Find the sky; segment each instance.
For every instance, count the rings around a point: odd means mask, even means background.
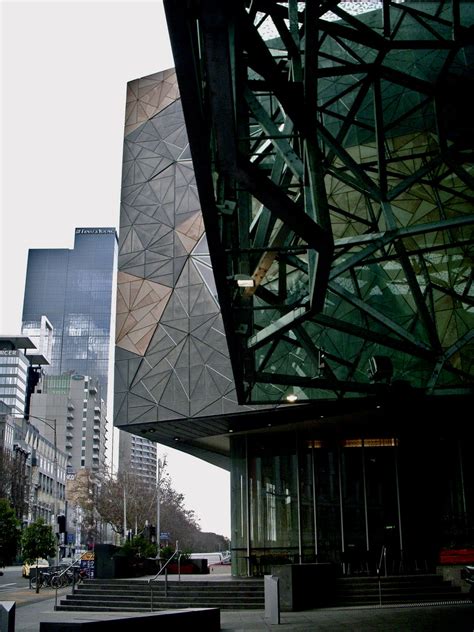
[[[1,3],[1,146],[0,182],[1,198],[0,229],[0,335],[20,334],[28,248],[73,248],[75,227],[119,226],[121,170],[126,88],[127,82],[174,66],[162,3],[158,0],[138,2],[56,0],[52,2],[14,0]],[[159,458],[167,457],[167,465],[175,490],[184,494],[186,507],[195,511],[203,531],[211,531],[230,537],[230,478],[226,471],[164,446],[158,446]]]

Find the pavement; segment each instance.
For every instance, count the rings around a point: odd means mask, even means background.
[[[311,611],[284,613],[280,613],[280,624],[272,624],[265,616],[264,610],[245,610],[233,611],[221,610],[221,630],[228,632],[260,632],[269,630],[299,632],[374,632],[474,632],[474,605],[467,601],[462,603],[448,602],[442,605],[437,604],[367,607],[341,608],[323,608]],[[0,593],[0,598],[4,600],[12,600],[16,602],[15,632],[39,632],[40,621],[69,622],[73,619],[95,618],[103,620],[119,616],[133,616],[133,613],[77,613],[54,611],[55,599],[54,589],[42,589],[39,594],[27,587]],[[223,574],[218,572],[207,577],[222,580]],[[58,602],[62,594],[71,589],[64,588],[58,591]]]

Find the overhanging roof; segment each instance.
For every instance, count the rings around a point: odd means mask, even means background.
[[[11,336],[0,336],[0,348],[4,350],[18,350],[35,349],[35,346],[29,337],[25,336],[17,335]]]
[[[472,59],[474,8],[470,3],[420,2],[383,2],[383,9],[355,16],[343,10],[346,4],[332,0],[313,2],[237,2],[164,0],[206,230],[240,403],[277,403],[290,393],[307,402],[364,398],[375,393],[381,384],[409,385],[428,394],[472,394],[474,320],[472,312],[472,253],[474,216],[473,127],[470,105],[465,96],[473,82]]]

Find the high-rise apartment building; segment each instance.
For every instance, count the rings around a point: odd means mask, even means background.
[[[96,472],[103,472],[105,467],[107,426],[104,400],[100,396],[100,390],[97,378],[74,374],[63,374],[58,376],[44,375],[31,398],[31,412],[37,419],[56,419],[57,447],[66,453],[69,473],[74,473],[83,467]],[[48,438],[53,439],[53,428],[46,426],[41,431]],[[37,425],[41,426],[40,420]]]
[[[117,235],[114,227],[92,228],[76,228],[74,249],[29,249],[22,321],[24,331],[30,331],[39,327],[42,315],[46,315],[53,327],[53,340],[50,363],[45,372],[50,375],[60,375],[67,372],[98,378],[101,389],[101,397],[107,402],[108,371],[111,348],[111,322],[113,299],[113,282],[117,251]]]
[[[152,486],[156,484],[157,476],[157,444],[143,437],[123,432],[121,431],[119,445],[119,472],[131,472],[135,474],[145,482]]]

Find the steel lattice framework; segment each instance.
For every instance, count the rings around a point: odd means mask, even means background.
[[[331,0],[307,2],[258,0],[223,3],[217,0],[165,1],[180,90],[209,245],[240,403],[276,403],[292,392],[302,401],[366,396],[386,388],[413,389],[429,394],[465,394],[473,391],[473,313],[472,262],[474,199],[472,95],[474,51],[474,5],[455,0],[431,2],[379,2],[378,8],[359,15],[348,10],[348,3]]]

